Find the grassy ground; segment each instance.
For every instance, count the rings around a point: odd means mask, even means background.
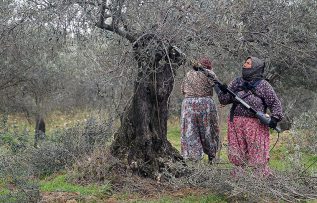
[[[60,197],[66,201],[73,198],[77,199],[81,199],[84,201],[88,201],[86,197],[90,197],[91,202],[93,202],[101,199],[105,199],[109,198],[112,194],[111,184],[104,183],[103,185],[92,184],[83,186],[81,185],[71,183],[67,181],[67,177],[66,174],[56,174],[56,175],[49,177],[46,178],[40,181],[40,190],[43,194],[44,198],[47,199],[51,198],[58,193],[59,193]]]
[[[163,194],[159,197],[151,199],[145,199],[135,196],[120,194],[120,197],[112,194],[111,184],[97,185],[88,185],[84,186],[68,183],[66,173],[63,174],[55,174],[40,181],[40,191],[45,195],[57,194],[55,193],[60,192],[69,195],[71,194],[85,196],[93,196],[99,199],[107,198],[114,196],[116,200],[135,202],[215,202],[225,202],[224,198],[220,196],[212,194],[200,194],[196,192],[184,192],[180,194]],[[47,125],[47,132],[48,136],[57,129],[70,127],[79,122],[86,121],[84,120],[92,114],[88,112],[75,113],[70,115],[66,115],[59,112],[56,112],[46,119]],[[282,134],[280,140],[271,152],[271,156],[270,165],[273,169],[283,171],[293,166],[288,163],[291,156],[295,156],[296,152],[289,152],[286,146],[287,140],[286,138],[290,136],[287,132]],[[29,135],[32,140],[34,123],[28,123],[23,115],[16,115],[7,117],[7,126],[11,132],[16,131],[22,132],[24,130],[30,131]],[[176,149],[180,150],[180,130],[178,118],[171,118],[168,123],[168,131],[167,135],[168,139]],[[231,165],[227,158],[226,141],[225,137],[226,131],[225,125],[221,127],[221,136],[224,137],[223,147],[220,153],[220,161],[230,168]],[[317,157],[306,153],[301,153],[303,163],[308,166],[315,161]],[[9,190],[5,186],[5,182],[0,180],[0,195],[7,194]],[[277,136],[274,132],[271,136],[271,143],[275,143]],[[311,171],[317,171],[317,163],[308,169]],[[92,198],[91,202],[97,201]]]
[[[57,111],[48,115],[44,118],[46,125],[46,133],[49,134],[56,130],[73,126],[77,123],[86,121],[90,116],[95,115],[95,112],[87,111],[80,111],[76,112],[76,111],[68,113],[64,113]],[[2,126],[5,121],[6,125],[11,132],[16,131],[22,132],[22,131],[26,130],[32,132],[34,132],[35,124],[35,120],[32,118],[27,119],[27,118],[24,114],[2,115],[0,113],[0,124],[1,122]]]
[[[67,180],[66,175],[62,174],[60,175],[56,175],[53,177],[49,177],[45,179],[40,181],[40,188],[43,195],[46,200],[52,198],[50,196],[58,194],[60,197],[59,199],[69,200],[73,198],[78,200],[79,198],[84,202],[96,202],[100,201],[113,202],[124,202],[147,203],[168,203],[181,202],[185,203],[196,202],[226,202],[224,197],[218,195],[205,193],[201,191],[194,189],[187,189],[181,190],[176,193],[172,194],[162,194],[153,196],[149,198],[147,197],[143,197],[137,194],[112,194],[111,184],[97,185],[89,185],[83,186],[69,183]],[[60,192],[63,192],[64,196],[60,194]]]
[[[289,140],[288,138],[292,136],[288,131],[284,132],[279,135],[279,140],[277,133],[271,130],[270,141],[270,160],[269,164],[272,169],[282,171],[289,169],[294,166],[290,164],[290,159],[295,158],[296,154],[295,151],[289,151],[286,145]],[[180,130],[179,121],[177,118],[169,119],[167,137],[174,147],[180,151]],[[230,166],[227,156],[227,150],[226,145],[227,141],[226,136],[226,128],[224,123],[221,129],[221,135],[223,140],[222,147],[219,155],[220,157],[220,162],[225,163],[229,163],[226,165]],[[317,156],[315,155],[304,152],[300,153],[300,158],[303,164],[307,167],[314,162],[317,158]],[[317,171],[317,164],[313,164],[309,169],[311,171]],[[276,142],[278,138],[278,142]]]
[[[65,195],[59,198],[66,200],[72,198],[70,196],[75,194],[74,198],[78,199],[82,199],[83,202],[90,202],[86,197],[93,197],[95,198],[90,198],[91,202],[99,201],[114,202],[124,202],[147,203],[171,203],[178,202],[182,203],[201,202],[220,202],[218,203],[226,202],[224,197],[217,195],[211,194],[207,194],[201,191],[197,190],[183,190],[173,194],[166,194],[162,193],[161,195],[153,197],[149,199],[135,194],[112,194],[111,185],[107,184],[101,185],[89,185],[83,186],[72,184],[68,182],[65,174],[62,174],[49,177],[40,181],[40,189],[44,196],[48,196],[62,191]],[[44,198],[49,199],[49,196]],[[82,198],[78,197],[80,194]]]
[[[71,195],[74,195],[74,198],[78,199],[82,199],[83,203],[87,201],[87,197],[94,197],[93,199],[89,199],[93,202],[96,201],[110,201],[111,200],[120,202],[151,203],[166,203],[181,202],[185,203],[198,202],[226,202],[224,197],[217,195],[211,194],[207,194],[202,191],[197,190],[193,189],[181,190],[176,193],[172,194],[165,194],[163,193],[158,196],[154,196],[149,199],[135,194],[112,194],[111,184],[97,185],[89,185],[83,186],[75,184],[69,183],[65,174],[59,174],[47,178],[40,181],[40,189],[46,199],[49,199],[48,195],[57,194],[60,192],[64,192],[64,197],[59,199],[64,199],[66,200],[72,198]],[[79,194],[82,198],[78,197]]]

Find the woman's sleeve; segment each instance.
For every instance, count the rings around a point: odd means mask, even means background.
[[[224,93],[220,90],[218,90],[220,89],[216,90],[220,104],[225,105],[229,104],[233,102],[233,100],[232,96],[228,93]],[[228,88],[232,90],[233,91],[235,91],[237,89],[238,83],[237,79],[233,80],[233,81],[229,83]],[[218,88],[217,86],[216,88]]]
[[[272,118],[273,117],[274,117],[280,121],[281,121],[284,116],[283,114],[281,102],[278,97],[272,86],[267,82],[265,81],[263,89],[264,91],[264,100],[266,104],[270,110]]]
[[[210,70],[207,70],[209,75],[208,79],[208,83],[212,86],[210,87],[215,87],[215,82],[213,81],[218,80],[218,78],[214,71]]]

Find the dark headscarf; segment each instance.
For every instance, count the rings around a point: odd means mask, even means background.
[[[251,59],[252,60],[252,64],[251,68],[242,68],[242,78],[247,81],[257,80],[262,79],[264,79],[264,74],[265,62],[260,59],[256,57],[249,57],[245,60]]]

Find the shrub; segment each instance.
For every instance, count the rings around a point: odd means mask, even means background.
[[[47,142],[44,144],[39,148],[30,150],[30,153],[28,153],[29,163],[31,166],[35,176],[40,176],[40,177],[52,174],[53,173],[63,169],[68,163],[72,163],[73,159],[74,159],[71,155],[69,151],[61,145],[55,143],[51,143]]]
[[[40,198],[39,185],[37,180],[33,178],[31,169],[28,162],[29,161],[22,156],[12,155],[0,156],[0,180],[3,180],[3,184],[6,189],[0,197],[0,202],[38,202]]]
[[[91,153],[97,145],[104,145],[106,141],[110,140],[110,134],[106,132],[103,124],[95,119],[88,119],[83,128],[79,123],[75,126],[67,129],[56,131],[53,135],[51,139],[41,144],[40,148],[31,150],[30,157],[30,163],[32,164],[35,174],[41,176],[45,175],[49,175],[57,171],[61,170],[65,168],[65,166],[70,166],[74,161],[79,160],[84,156]]]
[[[87,183],[100,182],[110,181],[114,179],[121,174],[120,171],[125,174],[126,166],[121,163],[121,161],[111,155],[109,148],[103,148],[97,148],[94,152],[80,160],[79,160],[74,164],[70,173],[69,174],[73,182]]]
[[[313,112],[306,112],[302,114],[294,120],[294,130],[291,131],[293,136],[302,149],[306,149],[308,152],[312,153],[317,154],[317,113],[312,111]]]

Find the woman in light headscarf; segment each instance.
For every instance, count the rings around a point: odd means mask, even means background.
[[[213,78],[217,78],[215,74],[212,70],[212,64],[210,60],[206,58],[201,58],[197,64],[193,64],[193,69],[188,72],[183,80],[182,87],[182,92],[185,98],[182,103],[181,124],[181,154],[185,159],[197,161],[203,158],[204,153],[208,155],[209,164],[215,158],[219,143],[219,132],[217,111],[213,98],[212,100],[214,83]],[[202,67],[204,71],[200,71]],[[209,77],[206,77],[208,73]]]

